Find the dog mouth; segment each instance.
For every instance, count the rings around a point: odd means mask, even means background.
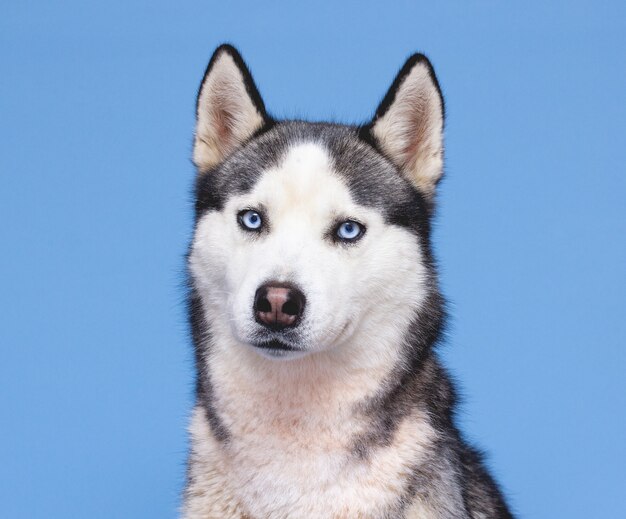
[[[277,339],[268,340],[250,343],[264,357],[272,359],[294,359],[306,355],[307,352],[303,348],[296,347]]]
[[[287,352],[297,352],[302,351],[301,349],[290,345],[280,340],[276,339],[252,343],[255,347],[266,350],[273,350]]]

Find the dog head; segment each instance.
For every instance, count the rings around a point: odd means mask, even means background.
[[[194,296],[201,304],[199,309],[215,340],[226,339],[271,358],[289,358],[340,348],[346,343],[397,340],[426,308],[437,289],[430,248],[430,223],[436,186],[443,172],[443,100],[431,65],[423,55],[413,55],[401,70],[369,124],[359,127],[297,121],[277,121],[269,116],[248,69],[235,49],[224,45],[216,50],[209,64],[198,95],[193,159],[198,171],[196,186],[196,225],[188,259]]]

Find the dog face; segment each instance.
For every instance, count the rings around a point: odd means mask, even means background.
[[[264,356],[285,359],[338,348],[349,342],[377,339],[381,333],[403,333],[435,286],[429,242],[429,222],[435,186],[441,175],[443,104],[431,66],[423,56],[415,56],[407,62],[369,125],[360,128],[318,123],[276,122],[268,116],[247,68],[235,50],[225,45],[217,50],[209,65],[198,96],[194,159],[198,172],[196,191],[196,226],[189,257],[191,281],[214,340],[229,339]]]

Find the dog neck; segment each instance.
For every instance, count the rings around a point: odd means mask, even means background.
[[[218,482],[210,481],[210,488],[228,488],[252,517],[265,517],[276,510],[293,511],[292,495],[298,495],[298,507],[317,517],[366,517],[373,510],[381,510],[380,516],[393,516],[398,496],[406,490],[406,475],[426,456],[434,440],[434,431],[427,412],[419,407],[413,408],[395,423],[392,436],[377,422],[380,418],[369,404],[386,391],[391,380],[398,380],[399,359],[403,358],[400,349],[406,346],[398,336],[388,342],[372,332],[368,341],[359,336],[335,349],[287,361],[270,360],[260,355],[250,347],[227,338],[213,343],[203,376],[211,382],[211,401],[196,409],[191,428],[195,477],[199,480],[212,473]],[[347,489],[355,487],[364,495],[356,501]],[[321,489],[319,493],[310,493],[311,488]],[[217,439],[216,425],[222,429]]]
[[[265,358],[250,346],[242,344],[227,336],[215,341],[210,352],[205,372],[212,389],[213,407],[234,436],[253,434],[273,435],[300,428],[312,433],[329,427],[336,428],[339,421],[350,420],[353,424],[360,404],[381,391],[402,357],[398,349],[404,347],[400,336],[382,336],[381,331],[365,330],[335,349],[310,354],[291,360],[274,360]]]

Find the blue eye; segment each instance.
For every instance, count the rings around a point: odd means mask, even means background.
[[[349,242],[354,241],[362,236],[364,229],[360,224],[351,220],[343,222],[338,226],[336,231],[336,235],[340,240]]]
[[[238,218],[241,226],[246,230],[255,231],[260,229],[262,225],[262,220],[261,216],[257,211],[251,210],[244,210],[239,213]]]

